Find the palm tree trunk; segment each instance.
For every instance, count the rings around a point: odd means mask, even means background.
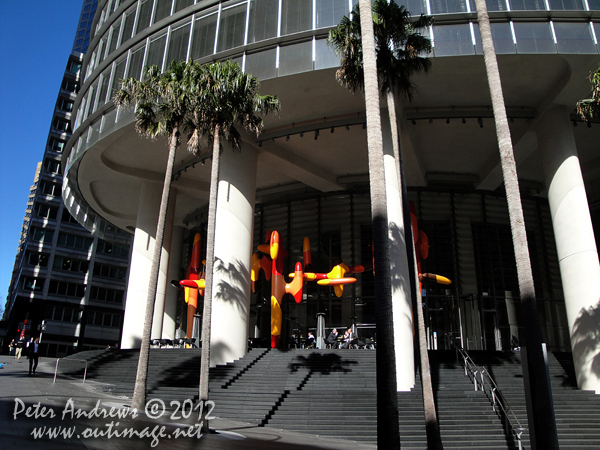
[[[220,165],[220,126],[216,124],[214,132],[214,137],[212,158],[211,175],[207,229],[207,244],[206,267],[205,293],[204,300],[202,322],[202,343],[200,372],[199,397],[200,405],[205,406],[209,396],[209,372],[210,358],[211,324],[212,307],[213,285],[215,235],[217,200]],[[208,420],[203,420],[203,430],[208,432]]]
[[[525,227],[513,149],[497,62],[485,0],[476,0],[477,15],[482,42],[487,75],[489,83],[506,194],[518,277],[524,327],[526,358],[522,358],[525,389],[526,393],[531,445],[533,449],[559,449],[549,379],[546,369],[541,340],[541,335]]]
[[[408,264],[408,278],[410,282],[411,302],[413,306],[413,321],[415,309],[417,313],[417,332],[422,390],[428,447],[430,449],[443,449],[438,423],[433,391],[427,347],[420,289],[416,267],[416,261],[406,182],[400,144],[400,134],[398,130],[395,97],[388,79],[388,87],[386,96],[392,137],[394,158],[395,158],[400,198],[403,210],[404,234]]]
[[[154,246],[152,262],[149,278],[149,284],[140,352],[131,408],[143,411],[145,407],[150,343],[155,301],[157,289],[161,256],[163,244],[166,219],[168,205],[174,164],[177,146],[178,128],[176,125],[170,137],[169,153],[164,182]]]
[[[360,0],[362,39],[363,48],[366,110],[372,220],[373,225],[374,266],[376,280],[375,291],[377,330],[376,378],[377,382],[377,436],[378,448],[393,449],[400,449],[394,344],[393,333],[391,285],[389,246],[389,230],[385,184],[382,135],[380,117],[378,81],[375,54],[375,46],[371,2],[367,0]]]

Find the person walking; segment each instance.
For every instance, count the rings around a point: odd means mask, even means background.
[[[36,370],[38,365],[39,355],[39,337],[32,342],[28,345],[29,371],[29,375],[35,375]]]
[[[19,360],[22,354],[22,351],[25,346],[25,339],[24,341],[23,337],[20,337],[16,345],[15,359]]]

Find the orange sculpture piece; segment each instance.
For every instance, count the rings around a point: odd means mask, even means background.
[[[418,228],[418,224],[415,204],[411,201],[409,205],[415,252],[419,282],[419,289],[422,289],[422,282],[429,280],[442,284],[451,284],[451,280],[440,275],[421,272],[421,261],[427,259],[429,252],[429,246],[427,234]]]
[[[204,279],[205,275],[200,261],[201,249],[201,238],[199,233],[195,234],[193,243],[192,252],[186,275],[186,279],[179,282],[184,287],[185,293],[185,300],[188,305],[187,320],[186,337],[190,338],[192,334],[194,316],[197,312],[198,300],[198,296],[204,296]],[[202,282],[202,288],[197,282],[201,280]]]

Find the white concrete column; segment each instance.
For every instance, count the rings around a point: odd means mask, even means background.
[[[567,108],[563,106],[551,106],[540,120],[536,130],[542,158],[559,261],[575,368],[579,388],[600,393],[600,344],[597,338],[597,334],[600,327],[600,266],[583,179],[574,138],[572,132]]]
[[[148,279],[151,267],[157,225],[162,192],[162,184],[146,182],[141,187],[129,275],[121,348],[140,348],[148,289]],[[153,320],[152,339],[161,338],[162,325],[167,277],[167,270],[169,258],[168,252],[163,245]],[[164,237],[164,242],[170,244],[176,190],[172,190]]]
[[[173,229],[170,247],[168,270],[168,276],[166,288],[165,299],[162,333],[162,338],[167,339],[175,339],[176,325],[177,303],[180,291],[169,282],[172,280],[181,280],[181,258],[183,241],[184,227],[180,226],[174,226]]]
[[[250,269],[252,248],[257,157],[256,150],[245,141],[241,152],[234,152],[227,144],[222,154],[218,192],[215,237],[215,260],[213,280],[213,296],[211,326],[211,366],[230,362],[246,354],[247,346],[251,286],[250,277]]]
[[[394,341],[396,357],[397,385],[397,391],[408,391],[414,387],[415,381],[414,358],[414,340],[412,318],[412,312],[408,266],[404,235],[404,226],[402,205],[400,201],[400,187],[398,181],[395,159],[393,153],[389,117],[387,109],[381,109],[381,120],[383,137],[384,159],[388,216],[388,220],[390,228],[390,257],[392,264],[391,270],[394,331]]]

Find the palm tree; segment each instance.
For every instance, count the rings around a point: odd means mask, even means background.
[[[589,123],[594,117],[600,117],[600,65],[599,68],[594,72],[590,74],[589,78],[591,85],[591,91],[590,98],[581,100],[577,103],[577,111],[584,120]]]
[[[372,5],[373,29],[375,39],[376,63],[376,73],[379,83],[379,88],[387,101],[398,184],[403,207],[405,240],[409,262],[408,269],[414,308],[420,308],[421,302],[417,300],[416,262],[410,220],[400,147],[400,142],[396,116],[396,107],[395,94],[402,93],[410,102],[414,92],[414,86],[410,79],[413,74],[423,71],[427,72],[431,64],[430,60],[420,55],[431,53],[431,40],[419,32],[432,23],[432,17],[422,16],[412,23],[410,14],[404,7],[397,5],[394,1],[376,0]],[[358,4],[352,11],[351,18],[344,16],[337,27],[330,32],[328,41],[342,58],[340,68],[336,73],[336,77],[340,83],[353,91],[366,87],[367,77],[363,75],[363,50],[365,33],[360,33],[364,27]],[[425,416],[427,426],[428,444],[430,448],[441,447],[441,440],[438,427],[430,375],[426,338],[424,332],[418,332],[419,342]],[[416,330],[424,330],[423,315],[418,313],[419,326]],[[365,2],[362,11],[368,8],[369,2]]]
[[[116,93],[113,100],[117,107],[135,104],[136,123],[135,127],[139,134],[148,138],[154,138],[166,135],[169,149],[151,268],[138,366],[132,402],[132,409],[143,410],[145,406],[146,387],[150,342],[152,323],[167,210],[172,179],[173,167],[177,148],[180,143],[181,132],[194,132],[194,124],[189,115],[193,113],[189,87],[194,85],[192,78],[194,63],[173,61],[163,74],[157,66],[145,67],[141,81],[134,78],[123,80],[121,87]],[[199,148],[197,143],[187,145],[190,150],[196,152]]]
[[[476,0],[477,15],[493,109],[510,220],[522,308],[525,340],[526,357],[522,358],[525,390],[530,398],[527,405],[532,448],[559,449],[549,380],[544,360],[532,272],[526,236],[526,232],[513,149],[499,72],[485,0]]]
[[[280,103],[276,96],[259,95],[259,83],[257,78],[242,72],[238,64],[227,61],[214,63],[204,67],[206,75],[203,79],[202,85],[198,90],[198,101],[202,106],[200,120],[204,125],[202,131],[213,146],[207,232],[206,280],[202,322],[202,347],[199,394],[199,399],[202,406],[208,399],[208,379],[210,356],[210,345],[214,256],[214,239],[220,162],[221,138],[226,139],[234,150],[241,150],[241,138],[236,125],[258,135],[263,128],[263,120],[257,113],[277,113],[280,109]],[[208,428],[208,423],[204,420],[204,428]]]
[[[375,289],[378,348],[376,358],[377,408],[378,419],[377,424],[377,440],[379,448],[399,449],[400,445],[396,385],[396,365],[393,334],[389,239],[389,231],[383,157],[383,144],[381,126],[375,43],[371,14],[362,14],[362,19],[359,23],[364,31],[362,36],[350,33],[346,35],[347,50],[346,59],[350,60],[349,52],[361,52],[360,66],[356,63],[353,68],[364,77],[364,85],[367,126],[367,136],[370,182],[371,209],[373,226],[374,266],[376,277]],[[371,2],[367,0],[360,0],[355,12],[371,10]]]

